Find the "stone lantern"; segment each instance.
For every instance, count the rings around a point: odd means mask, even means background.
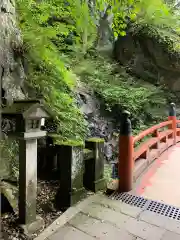
[[[42,219],[36,216],[36,206],[37,184],[37,139],[46,136],[46,131],[40,130],[41,124],[41,120],[50,117],[49,113],[39,100],[17,100],[19,101],[14,101],[12,105],[5,107],[2,114],[3,117],[15,121],[15,129],[9,133],[9,136],[12,136],[19,140],[19,218],[20,222],[28,234],[33,232],[37,230],[42,227],[43,221]]]

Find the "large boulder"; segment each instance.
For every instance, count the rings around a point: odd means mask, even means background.
[[[179,52],[180,52],[177,48],[180,37],[172,31],[173,32],[168,32],[169,30],[154,29],[146,26],[146,27],[141,29],[136,32],[133,30],[128,31],[127,35],[123,37],[121,36],[116,40],[114,48],[114,55],[116,59],[122,65],[126,67],[128,71],[140,78],[155,84],[161,85],[165,84],[170,90],[175,91],[180,91],[180,56]]]
[[[9,182],[3,181],[2,180],[0,184],[1,190],[1,194],[3,194],[3,195],[7,200],[15,213],[17,213],[18,209],[18,188],[16,184]]]

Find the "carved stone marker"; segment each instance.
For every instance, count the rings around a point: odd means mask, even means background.
[[[7,118],[11,118],[16,119],[16,123],[15,132],[12,132],[9,134],[20,140],[19,141],[19,219],[24,229],[26,234],[30,234],[36,231],[43,226],[43,220],[39,217],[36,216],[36,206],[37,184],[37,139],[45,136],[46,132],[40,130],[41,122],[41,118],[49,118],[49,113],[41,103],[37,100],[24,100],[22,101],[15,101],[12,105],[7,107],[3,109],[3,116]]]

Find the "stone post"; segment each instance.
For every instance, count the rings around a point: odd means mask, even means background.
[[[106,183],[104,177],[104,162],[105,164],[104,157],[104,139],[98,139],[95,138],[93,139],[86,140],[85,144],[85,148],[91,150],[93,150],[94,154],[93,158],[91,159],[85,160],[85,165],[84,184],[85,188],[86,188],[94,192],[96,192],[100,190],[104,190],[106,187]]]
[[[131,190],[133,186],[133,172],[134,168],[133,151],[134,146],[133,145],[133,140],[132,133],[131,122],[129,118],[130,114],[128,111],[124,111],[123,114],[121,122],[120,130],[119,143],[119,162],[118,166],[119,170],[119,191],[122,192],[126,192]]]
[[[19,219],[26,233],[26,234],[30,234],[40,229],[43,225],[43,221],[40,217],[36,216],[36,207],[37,185],[37,139],[31,139],[21,138],[19,141]]]
[[[18,100],[14,101],[11,105],[6,106],[3,110],[3,116],[10,120],[15,120],[15,128],[8,135],[19,140],[19,203],[18,201],[19,209],[19,221],[24,230],[25,234],[30,235],[40,229],[44,224],[43,219],[37,216],[36,215],[36,206],[37,184],[37,139],[41,138],[46,136],[46,131],[41,131],[41,119],[50,117],[47,109],[43,105],[40,100],[34,99],[28,99],[24,100]]]
[[[169,115],[168,120],[172,120],[172,125],[168,127],[170,128],[168,129],[172,129],[173,130],[173,134],[174,144],[176,144],[176,138],[177,132],[176,134],[177,130],[176,132],[177,125],[176,118],[176,108],[174,103],[171,103],[170,106],[169,111]]]
[[[61,210],[64,211],[71,206],[76,203],[81,199],[85,192],[83,185],[84,161],[83,163],[83,146],[58,145],[56,145],[57,156],[57,160],[59,168],[59,173],[60,187],[58,192],[56,196],[56,207]]]

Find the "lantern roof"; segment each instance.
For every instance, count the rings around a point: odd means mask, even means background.
[[[28,99],[26,100],[15,100],[12,105],[6,106],[8,107],[3,108],[2,113],[5,116],[14,117],[18,115],[23,115],[21,116],[25,119],[34,119],[49,118],[50,116],[49,112],[46,107],[42,104],[41,100],[33,99]]]

